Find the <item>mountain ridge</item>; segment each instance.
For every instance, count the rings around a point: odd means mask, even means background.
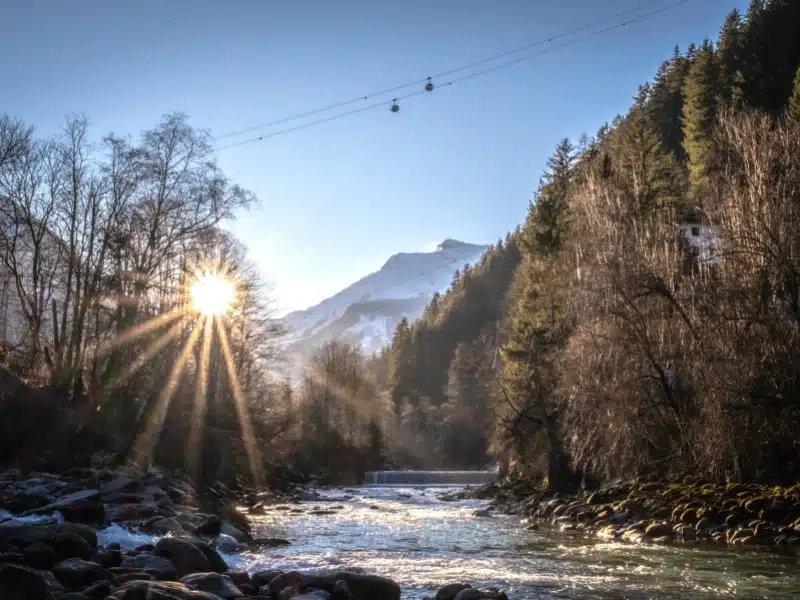
[[[401,252],[390,256],[380,269],[366,275],[337,293],[306,309],[290,312],[280,320],[287,333],[285,339],[287,349],[290,353],[304,356],[316,347],[333,339],[344,339],[359,346],[366,353],[372,353],[389,343],[397,324],[404,316],[411,321],[421,316],[430,298],[436,293],[445,291],[452,281],[455,272],[468,264],[474,264],[488,248],[489,244],[474,244],[447,237],[432,252]]]

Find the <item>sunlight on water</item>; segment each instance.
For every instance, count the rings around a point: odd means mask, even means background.
[[[232,559],[235,567],[249,570],[272,569],[319,569],[354,568],[391,577],[404,587],[404,598],[422,599],[447,582],[463,582],[506,589],[511,598],[572,598],[604,600],[659,598],[681,599],[736,598],[792,598],[800,594],[800,576],[796,559],[763,553],[739,554],[725,551],[659,546],[641,546],[569,536],[558,532],[522,530],[515,517],[477,517],[472,514],[487,503],[473,500],[443,502],[436,497],[443,489],[411,487],[367,487],[326,492],[323,500],[294,507],[275,507],[256,522],[257,536],[287,538],[292,545],[255,554],[246,553]]]

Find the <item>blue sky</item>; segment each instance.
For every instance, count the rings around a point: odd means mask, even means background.
[[[262,206],[241,215],[230,227],[245,241],[267,280],[272,282],[278,310],[301,309],[321,300],[377,268],[396,252],[428,250],[447,237],[482,243],[495,241],[521,222],[546,160],[559,139],[592,132],[628,107],[638,85],[651,77],[673,48],[716,34],[727,11],[747,5],[746,0],[693,0],[675,10],[519,64],[403,103],[398,114],[390,113],[387,107],[218,153],[220,164],[233,180],[258,194]],[[0,5],[0,110],[33,124],[43,135],[57,130],[67,113],[86,113],[98,136],[110,131],[135,134],[155,124],[166,111],[186,111],[193,124],[219,135],[427,76],[569,30],[643,4],[643,0],[224,0],[72,0],[4,0]]]

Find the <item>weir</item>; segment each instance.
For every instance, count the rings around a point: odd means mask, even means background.
[[[364,485],[480,485],[492,482],[498,479],[498,471],[373,471],[365,473]]]

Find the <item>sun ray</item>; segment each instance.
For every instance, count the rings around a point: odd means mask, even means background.
[[[154,357],[171,341],[178,337],[185,323],[183,322],[177,322],[172,325],[164,334],[148,346],[142,354],[138,356],[132,365],[122,373],[110,381],[106,386],[107,389],[113,389],[134,375]]]
[[[97,353],[98,356],[103,356],[119,346],[160,328],[170,322],[186,314],[186,309],[183,307],[179,307],[168,312],[149,319],[100,344]]]
[[[193,475],[198,476],[201,463],[201,450],[200,443],[208,401],[206,396],[212,332],[212,321],[216,318],[212,316],[205,316],[203,323],[203,336],[200,360],[196,370],[196,386],[187,451],[187,458],[190,471]]]
[[[170,401],[187,362],[191,354],[192,349],[201,331],[201,327],[195,327],[171,371],[167,384],[156,399],[156,404],[134,444],[132,459],[134,463],[141,466],[149,457],[160,434]]]
[[[215,319],[215,323],[234,398],[235,407],[239,421],[250,470],[256,485],[261,485],[263,481],[263,476],[259,461],[257,459],[255,437],[250,419],[249,411],[242,393],[230,350],[226,333],[220,319]]]

